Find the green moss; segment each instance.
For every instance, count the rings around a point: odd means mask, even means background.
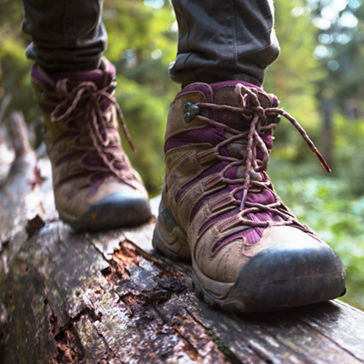
[[[230,350],[220,338],[216,336],[212,329],[206,329],[205,332],[212,340],[217,346],[220,351],[225,355],[228,357],[232,357],[233,355],[231,351]]]

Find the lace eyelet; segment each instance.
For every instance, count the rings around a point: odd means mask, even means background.
[[[277,124],[279,124],[281,119],[281,115],[277,114],[275,115],[274,116],[272,121]]]
[[[186,122],[190,122],[194,117],[200,113],[200,109],[199,106],[194,104],[190,102],[186,102],[184,108],[184,118]]]

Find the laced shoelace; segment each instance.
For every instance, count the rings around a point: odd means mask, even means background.
[[[236,84],[235,91],[239,106],[221,105],[204,102],[193,103],[189,118],[195,117],[214,127],[221,128],[232,135],[215,146],[212,151],[208,151],[208,158],[216,158],[220,160],[229,162],[221,172],[220,183],[231,184],[240,186],[230,192],[234,199],[233,203],[240,207],[240,221],[245,225],[251,227],[263,227],[285,225],[296,225],[308,232],[312,233],[308,226],[301,224],[283,203],[274,191],[269,177],[265,172],[268,165],[269,151],[264,140],[264,134],[272,136],[272,131],[277,125],[279,121],[270,121],[276,116],[283,116],[297,129],[311,150],[319,160],[323,167],[328,172],[332,171],[329,166],[302,126],[288,113],[281,108],[273,107],[264,108],[261,104],[256,89],[251,89],[241,84]],[[246,121],[250,123],[248,130],[242,132],[222,123],[200,114],[202,108],[213,110],[233,112],[241,114]],[[268,204],[255,203],[247,201],[248,192],[260,191],[267,188],[275,196],[275,202]],[[237,140],[247,140],[246,149],[241,151],[241,159],[224,155],[219,150]],[[244,217],[250,213],[266,212],[275,215],[279,215],[284,221],[253,221]],[[233,166],[243,166],[245,171],[243,178],[225,178],[225,173]],[[260,172],[264,174],[264,180],[252,179],[251,176]],[[240,201],[235,197],[238,192],[242,192]],[[256,157],[259,150],[259,158]]]
[[[115,151],[108,152],[108,148],[112,148],[113,141],[110,137],[110,133],[108,133],[107,128],[109,121],[103,109],[102,105],[106,103],[114,106],[119,120],[127,140],[133,152],[136,151],[126,124],[125,119],[121,110],[110,91],[113,85],[109,85],[102,89],[98,89],[95,83],[86,81],[79,84],[69,91],[67,86],[69,81],[68,79],[64,79],[57,82],[56,87],[57,96],[62,98],[63,101],[57,104],[50,116],[50,120],[54,123],[61,122],[67,122],[73,113],[78,109],[79,105],[82,100],[87,100],[84,111],[84,116],[88,128],[88,132],[93,144],[94,149],[104,164],[111,173],[124,183],[134,188],[137,188],[128,180],[133,179],[133,175],[129,171],[122,168],[120,169],[115,167],[115,163],[126,163],[123,158],[116,159]],[[97,170],[97,168],[91,168],[87,167],[88,169]]]

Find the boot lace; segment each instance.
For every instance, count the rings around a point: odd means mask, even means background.
[[[102,161],[107,170],[124,183],[134,188],[136,188],[131,182],[135,177],[129,168],[125,168],[128,164],[120,145],[115,145],[115,139],[108,130],[110,127],[110,116],[108,117],[105,110],[109,105],[113,105],[127,140],[133,152],[136,152],[122,112],[119,106],[111,92],[115,88],[115,84],[109,85],[99,90],[95,83],[86,81],[80,83],[69,91],[68,88],[69,79],[62,79],[56,83],[56,92],[58,97],[61,97],[62,101],[55,107],[50,116],[51,122],[55,123],[62,122],[69,122],[77,117],[76,113],[79,112],[83,114],[83,118],[87,126],[87,130],[93,145],[92,150],[88,149],[84,146],[85,151],[95,151]],[[91,166],[84,162],[84,169],[91,171],[101,171],[100,166]]]
[[[295,127],[327,172],[331,171],[329,166],[302,126],[288,113],[281,108],[273,107],[264,108],[260,102],[257,90],[247,87],[242,84],[236,84],[235,91],[239,106],[221,105],[203,102],[189,105],[189,113],[186,118],[196,117],[212,126],[224,129],[230,136],[215,146],[212,151],[208,151],[204,158],[213,158],[229,162],[222,172],[222,176],[219,180],[220,183],[239,185],[230,193],[234,199],[233,204],[240,206],[239,220],[233,217],[236,221],[248,227],[258,227],[265,228],[269,226],[295,225],[308,232],[313,233],[307,226],[300,223],[287,207],[283,203],[274,191],[269,177],[266,172],[270,150],[267,146],[269,138],[273,141],[273,131],[279,121],[281,115]],[[244,131],[238,130],[200,114],[200,109],[206,109],[232,112],[241,114],[246,121],[250,123],[249,128]],[[221,149],[231,143],[240,140],[247,141],[245,150],[241,150],[241,159],[221,154]],[[265,204],[247,201],[248,193],[261,191],[268,188],[275,198],[273,203]],[[264,212],[280,216],[284,221],[253,221],[245,217],[247,214]],[[242,166],[245,172],[243,178],[225,178],[225,172],[233,166]],[[253,178],[258,175],[263,174],[264,178]],[[241,198],[236,197],[239,191]]]

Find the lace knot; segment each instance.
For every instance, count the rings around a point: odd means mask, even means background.
[[[82,117],[88,129],[88,134],[97,153],[110,172],[125,183],[135,187],[126,180],[124,171],[119,168],[113,154],[107,151],[113,144],[114,140],[110,135],[109,129],[110,120],[113,116],[108,110],[110,105],[114,107],[124,133],[133,152],[137,152],[135,148],[130,135],[122,112],[112,93],[111,94],[108,86],[99,90],[94,82],[85,81],[78,84],[69,90],[69,79],[63,79],[57,82],[56,87],[57,96],[62,100],[54,109],[50,115],[50,119],[52,123],[63,122],[70,122],[73,118],[80,117],[73,114],[78,110],[83,113]],[[119,164],[120,165],[125,161],[121,160]]]

